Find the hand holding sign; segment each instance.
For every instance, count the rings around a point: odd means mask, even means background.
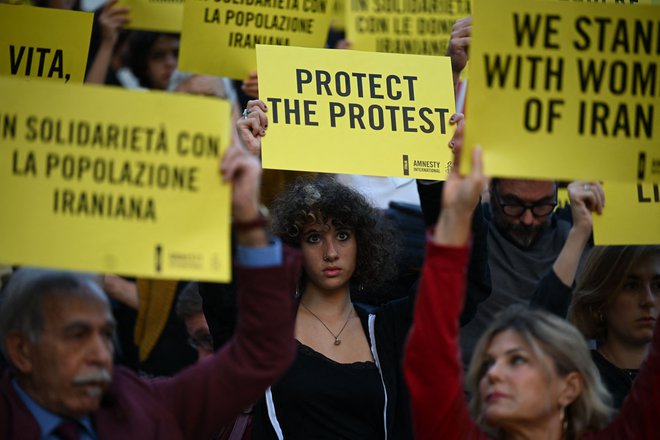
[[[120,30],[130,21],[129,16],[129,8],[116,6],[118,0],[110,0],[104,7],[99,17],[99,23],[101,26],[101,43],[93,63],[85,79],[85,83],[103,84],[105,83],[108,70],[111,64],[114,48],[117,42]]]
[[[602,186],[597,182],[575,181],[568,185],[568,192],[570,203],[573,224],[572,228],[579,232],[586,242],[591,234],[593,221],[592,217],[592,213],[602,214],[605,203],[605,196]]]
[[[468,51],[471,39],[472,21],[472,16],[457,20],[453,25],[447,53],[451,57],[452,63],[452,70],[456,72],[462,71],[466,66],[468,59]]]
[[[102,44],[107,44],[113,47],[117,41],[120,30],[127,25],[130,20],[129,14],[130,10],[127,6],[116,6],[119,0],[110,0],[103,8],[98,20],[101,26]]]
[[[264,227],[266,223],[262,221],[259,208],[261,175],[262,171],[260,160],[241,146],[238,139],[234,138],[231,146],[224,154],[221,165],[221,171],[225,181],[229,181],[233,184],[232,195],[232,216],[235,225],[241,225],[234,228],[239,244],[246,246],[265,246],[269,243]]]
[[[248,102],[247,107],[244,112],[244,116],[237,121],[237,130],[243,145],[249,152],[257,157],[261,156],[261,138],[265,136],[268,125],[268,119],[266,114],[267,108],[266,104],[262,101],[258,100],[252,100]]]
[[[468,60],[468,52],[471,39],[472,21],[472,17],[470,16],[456,21],[453,26],[447,52],[451,59],[452,69],[454,80],[454,86],[457,86],[459,77],[462,70],[466,67]]]

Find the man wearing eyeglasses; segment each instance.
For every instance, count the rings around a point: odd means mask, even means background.
[[[480,229],[486,229],[487,261],[490,277],[468,268],[468,303],[471,297],[484,297],[482,290],[490,288],[490,295],[477,306],[474,318],[462,326],[460,339],[462,348],[464,365],[468,365],[476,342],[498,312],[514,304],[529,305],[533,296],[548,301],[537,305],[556,310],[566,309],[568,304],[549,304],[554,300],[544,293],[551,292],[555,298],[570,299],[570,292],[582,254],[590,239],[592,230],[592,211],[601,212],[604,205],[604,193],[599,183],[583,182],[573,182],[568,187],[570,206],[556,210],[557,202],[557,184],[553,181],[510,179],[492,179],[487,192],[488,201],[478,208],[484,214],[473,220],[473,235],[477,236]],[[440,207],[441,183],[430,184],[419,182],[418,187],[422,207],[427,224],[437,218]],[[461,148],[463,137],[463,115],[454,115],[450,121],[457,124],[455,135],[450,144],[451,149]],[[474,278],[482,278],[483,282],[474,281]]]
[[[522,248],[528,248],[539,238],[540,234],[549,224],[550,215],[557,205],[557,185],[551,181],[516,180],[511,179],[495,179],[490,186],[490,202],[493,221],[499,232],[516,245]]]
[[[483,220],[487,226],[487,259],[490,272],[490,296],[478,305],[474,318],[461,328],[461,342],[464,365],[468,365],[476,342],[498,312],[514,304],[528,305],[536,291],[562,292],[557,297],[570,298],[570,292],[581,256],[591,236],[591,210],[601,211],[604,200],[603,190],[597,183],[573,182],[568,187],[571,206],[555,211],[557,204],[557,184],[553,181],[506,179],[492,179],[487,194],[489,201],[483,205]],[[418,185],[426,219],[428,210],[438,212],[439,207],[434,208],[429,206],[440,192],[441,185]]]

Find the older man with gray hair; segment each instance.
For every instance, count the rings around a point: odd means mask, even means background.
[[[258,206],[260,163],[243,148],[235,144],[224,156],[222,168],[225,179],[233,181],[233,214],[238,246],[239,320],[233,337],[219,352],[173,377],[151,381],[137,376],[125,368],[113,366],[115,324],[106,295],[89,276],[69,272],[21,269],[9,280],[0,309],[0,345],[11,366],[0,382],[0,439],[57,439],[61,440],[118,439],[209,439],[254,400],[288,368],[295,354],[292,294],[300,271],[299,256],[268,238]]]

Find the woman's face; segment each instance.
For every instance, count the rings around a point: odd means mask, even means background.
[[[335,228],[331,220],[324,224],[316,223],[303,228],[301,246],[304,267],[307,277],[307,281],[321,290],[330,291],[347,286],[354,272],[356,264],[357,246],[353,230],[346,228]]]
[[[522,337],[515,330],[506,330],[494,336],[487,349],[483,368],[484,372],[479,384],[479,391],[486,422],[490,425],[509,431],[522,426],[540,426],[555,417],[559,418],[559,392],[564,384],[562,379],[556,374],[553,360],[543,354],[541,359],[536,357]]]
[[[153,89],[163,90],[167,89],[171,77],[177,67],[179,47],[179,37],[168,35],[161,35],[155,41],[149,50],[147,68],[147,75]]]
[[[630,271],[621,289],[616,293],[612,302],[605,309],[604,314],[607,327],[607,342],[615,340],[626,345],[647,345],[651,340],[660,308],[660,254],[646,256]]]

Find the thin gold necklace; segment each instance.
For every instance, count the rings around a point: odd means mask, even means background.
[[[304,308],[318,320],[328,331],[334,338],[334,345],[338,346],[341,344],[341,340],[339,338],[341,334],[346,327],[351,318],[352,312],[352,308],[350,309],[346,320],[340,331],[336,334],[313,312],[306,306],[301,300],[300,305]]]

